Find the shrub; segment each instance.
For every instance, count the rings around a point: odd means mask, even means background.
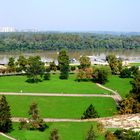
[[[83,117],[82,115],[81,119],[85,119],[98,118],[99,116],[95,109],[93,105],[91,104],[86,110],[83,114]]]
[[[105,140],[117,140],[115,136],[114,136],[112,132],[108,131],[107,131],[105,135]]]
[[[50,80],[51,75],[50,72],[48,72],[44,74],[44,80]]]
[[[122,78],[130,78],[131,77],[131,73],[130,69],[126,68],[121,71],[120,76]]]
[[[71,71],[75,71],[76,70],[76,66],[71,66],[70,69],[71,67]]]
[[[95,70],[93,74],[93,81],[101,84],[105,84],[108,80],[109,71],[107,69],[103,68],[99,68]]]

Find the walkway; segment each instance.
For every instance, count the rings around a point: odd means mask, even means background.
[[[9,93],[1,92],[0,91],[0,95],[8,95],[23,96],[47,96],[56,97],[54,96],[61,97],[105,97],[110,98],[108,97],[113,98],[117,105],[118,105],[118,99],[120,102],[120,98],[119,100],[117,95],[100,94],[70,94],[56,93],[16,93],[10,92],[12,93],[7,92]]]
[[[122,98],[119,93],[113,90],[102,85],[98,83],[96,83],[97,87],[98,85],[99,87],[111,92],[112,94],[113,92],[113,97],[116,102],[117,103],[118,103],[123,100],[122,99]]]
[[[0,134],[1,135],[11,140],[16,140],[16,139],[3,133],[1,131]]]
[[[105,94],[107,95],[103,94],[70,94],[56,93],[21,93],[7,92],[0,92],[0,95],[9,95],[24,96],[58,96],[62,97],[60,96],[69,97],[111,97],[114,98],[112,97],[114,96],[110,95]]]
[[[118,115],[111,117],[100,118],[90,119],[80,120],[82,119],[69,119],[53,118],[44,118],[43,120],[46,122],[93,122],[95,121],[103,123],[105,127],[110,128],[126,128],[124,129],[133,128],[140,128],[140,114],[133,114],[129,115]],[[27,120],[27,118],[25,118],[13,117],[12,120],[14,122],[18,122],[21,120],[19,119],[23,119]]]

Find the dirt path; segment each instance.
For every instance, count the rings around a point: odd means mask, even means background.
[[[111,92],[112,94],[113,92],[113,97],[116,102],[117,103],[121,101],[122,99],[122,98],[119,93],[113,90],[102,85],[98,83],[96,83],[97,87],[98,85],[99,87]]]
[[[11,140],[16,140],[16,139],[3,133],[1,131],[0,134],[1,135]]]
[[[110,128],[140,128],[140,114],[133,114],[131,115],[118,115],[111,117],[100,118],[90,119],[80,120],[82,119],[65,119],[61,118],[63,119],[57,118],[44,118],[43,120],[46,122],[91,122],[95,121],[103,123],[105,127]],[[19,119],[23,119],[27,120],[27,118],[25,118],[13,117],[12,120],[14,122],[18,122],[21,120]]]
[[[118,105],[119,100],[120,102],[120,97],[119,99],[118,95],[114,95],[102,94],[70,94],[56,93],[16,93],[10,92],[12,93],[7,92],[9,93],[1,92],[0,91],[0,95],[6,95],[13,96],[11,95],[20,96],[43,96],[58,97],[105,97],[110,98],[108,97],[113,98],[117,105]]]
[[[112,97],[114,96],[110,95],[105,94],[107,95],[103,94],[70,94],[56,93],[21,93],[7,92],[0,92],[0,95],[9,95],[24,96],[58,96],[63,97],[61,96],[66,97],[111,97],[114,98]]]

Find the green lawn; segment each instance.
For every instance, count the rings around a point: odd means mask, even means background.
[[[9,140],[9,139],[1,135],[0,136],[0,140]]]
[[[130,85],[130,81],[133,79],[129,78],[120,78],[120,77],[115,75],[111,75],[109,78],[109,81],[104,85],[107,87],[116,91],[124,98],[129,92],[132,88],[131,83]]]
[[[0,77],[1,84],[0,85],[0,92],[19,92],[22,90],[23,92],[44,93],[63,93],[84,94],[92,94],[96,93],[97,94],[108,93],[108,91],[102,89],[96,86],[96,84],[92,82],[76,82],[75,79],[76,76],[73,74],[71,74],[69,79],[67,80],[61,80],[59,79],[59,75],[56,74],[51,76],[51,80],[50,81],[46,81],[40,82],[36,84],[36,83],[33,84],[25,82],[27,79],[27,77],[25,76],[10,76]]]
[[[19,140],[49,140],[50,132],[52,129],[57,128],[59,133],[60,139],[61,140],[85,140],[85,137],[92,123],[94,125],[94,129],[97,135],[100,135],[97,138],[97,140],[104,140],[104,139],[103,135],[97,133],[96,123],[87,122],[79,123],[74,123],[68,122],[62,123],[58,122],[60,123],[47,123],[49,127],[49,128],[44,131],[45,132],[34,131],[22,130],[18,130],[18,124],[16,123],[14,124],[14,128],[15,130],[10,133],[10,135]]]
[[[29,107],[32,102],[36,102],[38,105],[40,112],[41,116],[45,118],[45,117],[50,118],[81,118],[81,117],[83,113],[90,104],[93,104],[101,117],[110,116],[112,116],[115,111],[116,113],[116,106],[115,101],[111,98],[92,97],[46,97],[22,96],[7,96],[7,100],[11,108],[12,115],[18,117],[26,117],[28,116],[27,113],[29,109]]]
[[[140,66],[140,65],[139,61],[138,63],[130,63],[131,66]]]

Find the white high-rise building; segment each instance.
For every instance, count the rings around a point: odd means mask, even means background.
[[[0,32],[15,32],[16,31],[15,28],[11,27],[0,27]]]

